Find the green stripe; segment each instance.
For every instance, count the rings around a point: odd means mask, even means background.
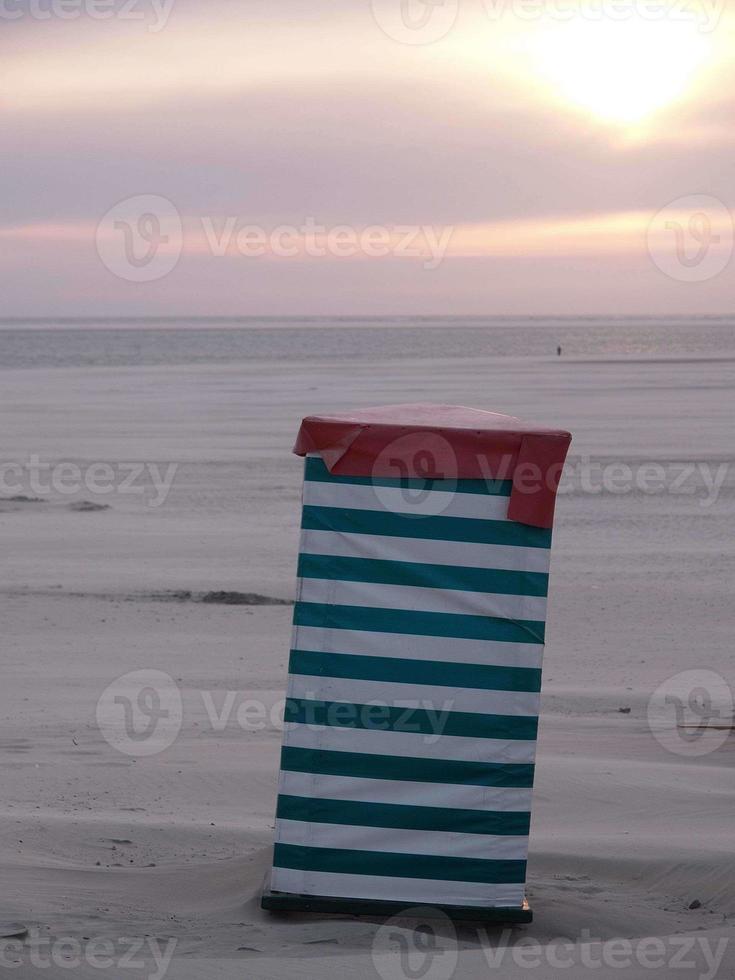
[[[330,473],[321,457],[307,457],[305,467],[305,480],[312,482],[319,482],[348,485],[393,487],[415,491],[430,490],[488,495],[510,496],[512,489],[512,480],[456,479],[446,479],[398,478],[371,476],[367,477],[344,475],[337,476]]]
[[[284,722],[317,726],[338,727],[377,731],[391,731],[411,734],[440,735],[509,740],[535,740],[537,736],[538,716],[521,716],[454,711],[437,708],[432,710],[416,707],[403,707],[377,703],[367,704],[309,699],[288,698],[285,704]]]
[[[294,625],[298,626],[431,636],[437,636],[517,643],[544,644],[545,626],[543,621],[502,619],[495,617],[343,605],[320,603],[296,602],[294,609]]]
[[[551,541],[551,529],[534,527],[516,522],[442,516],[423,516],[388,511],[325,507],[304,505],[302,515],[302,528],[306,529],[437,540],[446,540],[470,543],[492,544],[549,549]]]
[[[529,692],[539,692],[541,688],[541,669],[439,662],[386,657],[365,656],[293,649],[290,655],[289,672],[293,674],[426,685],[432,685],[490,690]]]
[[[354,557],[347,557],[301,553],[298,562],[298,573],[300,577],[332,580],[361,582],[501,594],[546,597],[548,588],[548,574],[523,571],[481,568]]]
[[[276,867],[305,871],[382,876],[401,878],[442,880],[494,884],[521,883],[525,882],[526,862],[519,860],[499,860],[464,858],[441,856],[305,846],[277,843],[274,848],[274,863]]]
[[[370,827],[468,833],[472,834],[510,836],[528,836],[530,828],[530,813],[518,811],[487,811],[472,809],[358,802],[295,796],[282,794],[277,798],[277,818],[307,822]]]
[[[489,786],[508,788],[529,788],[533,786],[534,764],[480,762],[422,758],[347,752],[284,746],[281,755],[281,768],[288,771],[372,779],[385,779],[408,782],[425,782],[461,785]]]

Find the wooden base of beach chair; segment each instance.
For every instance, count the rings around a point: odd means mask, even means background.
[[[276,892],[266,889],[262,893],[261,907],[269,911],[290,912],[304,912],[383,917],[397,915],[410,909],[421,908],[424,915],[430,917],[432,910],[445,915],[454,920],[477,921],[500,924],[511,923],[531,923],[533,914],[526,899],[520,907],[496,907],[437,905],[429,903],[407,902],[304,895]]]

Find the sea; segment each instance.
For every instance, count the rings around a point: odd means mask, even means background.
[[[452,357],[533,357],[556,356],[582,357],[641,356],[717,358],[735,356],[735,316],[667,317],[411,317],[293,317],[86,319],[0,320],[0,368],[130,367],[210,363],[291,360],[393,360],[407,358],[441,359]]]

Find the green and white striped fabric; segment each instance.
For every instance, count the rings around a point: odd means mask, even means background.
[[[523,903],[540,690],[551,531],[507,520],[510,481],[427,481],[331,476],[318,455],[306,458],[300,556],[278,800],[272,890],[289,894],[494,908],[520,907]]]

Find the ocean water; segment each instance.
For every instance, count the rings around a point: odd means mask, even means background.
[[[559,345],[566,356],[601,357],[640,355],[719,358],[735,354],[735,317],[627,318],[483,318],[479,317],[309,318],[174,319],[0,321],[0,368],[69,367],[117,367],[285,360],[390,360],[412,358],[555,356]]]

